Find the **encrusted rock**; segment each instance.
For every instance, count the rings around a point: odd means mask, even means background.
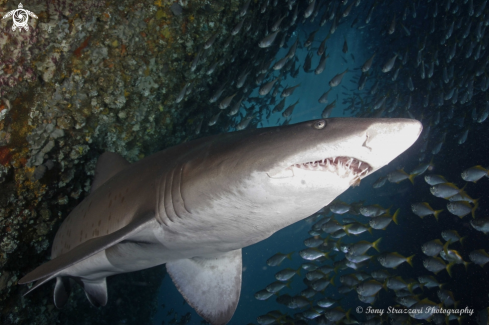
[[[51,217],[51,211],[47,209],[42,209],[40,212],[41,218],[44,220],[49,220]]]
[[[72,118],[69,116],[63,116],[57,119],[57,124],[59,128],[64,129],[68,129],[72,127],[73,123]]]
[[[50,140],[43,148],[41,151],[43,154],[44,152],[44,154],[49,152],[54,148],[55,144],[53,140]]]
[[[10,277],[10,272],[4,271],[3,271],[0,276],[0,291],[6,288],[7,286],[8,281]]]
[[[50,228],[47,224],[43,222],[43,223],[37,225],[36,227],[36,231],[39,236],[41,236],[47,234],[49,232]]]
[[[70,154],[70,158],[74,160],[84,155],[88,152],[89,148],[89,146],[87,145],[78,145],[74,147],[73,148]]]
[[[42,178],[47,170],[47,167],[45,165],[41,165],[35,168],[33,175],[34,180],[38,180]]]
[[[58,184],[59,187],[63,187],[73,179],[75,172],[73,168],[68,168],[70,169],[67,169],[61,174],[59,183]]]
[[[53,138],[56,139],[64,136],[64,133],[63,129],[56,129],[49,135]]]
[[[68,203],[68,196],[64,195],[66,196],[63,196],[59,198],[58,199],[57,203],[60,205],[64,205]]]
[[[2,242],[0,245],[0,249],[4,252],[8,254],[9,253],[11,253],[16,249],[17,245],[16,241],[13,240],[7,237],[4,237]]]

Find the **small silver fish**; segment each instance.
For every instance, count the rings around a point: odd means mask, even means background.
[[[379,263],[383,266],[387,268],[394,268],[398,267],[402,263],[406,262],[412,266],[412,259],[413,259],[415,255],[409,256],[410,257],[405,257],[396,252],[392,253],[385,253],[381,254],[378,258]]]
[[[299,83],[299,84],[295,86],[289,87],[283,90],[281,94],[281,97],[287,97],[291,95],[292,95],[296,88],[300,87],[301,83]]]
[[[475,264],[479,265],[482,267],[487,263],[489,262],[489,255],[484,249],[480,249],[478,250],[472,251],[469,255],[469,259]]]
[[[314,10],[316,4],[316,0],[313,0],[308,6],[304,12],[304,18],[306,19],[310,17]]]
[[[222,112],[223,111],[220,111],[212,117],[208,124],[208,126],[212,126],[216,124],[219,117]]]
[[[376,294],[383,288],[385,288],[385,284],[383,284],[375,280],[368,280],[358,285],[356,290],[359,295],[364,296],[372,296]]]
[[[264,96],[268,94],[271,90],[274,85],[280,78],[280,76],[275,79],[265,84],[260,88],[259,93],[260,95]]]
[[[348,71],[348,69],[347,69],[342,73],[338,74],[334,77],[331,79],[329,83],[330,87],[334,87],[338,86],[341,82],[344,76]]]
[[[283,260],[287,258],[291,260],[293,252],[286,254],[278,253],[269,258],[266,262],[267,265],[270,266],[276,266],[280,265],[283,261]]]
[[[327,58],[329,58],[329,56],[325,56],[323,52],[317,67],[315,70],[315,74],[318,75],[322,73],[324,71],[326,63]]]
[[[230,104],[232,100],[236,95],[237,93],[234,94],[225,98],[220,102],[219,107],[221,109],[226,109]]]
[[[204,49],[208,49],[208,48],[212,47],[212,46],[218,37],[220,32],[221,31],[218,31],[212,35],[205,43],[204,45]]]
[[[483,168],[482,166],[478,165],[473,167],[472,167],[465,170],[461,173],[461,177],[466,181],[474,182],[475,183],[484,176],[489,177],[489,169]]]
[[[421,246],[422,252],[426,255],[432,257],[432,256],[436,256],[442,251],[444,246],[440,239],[434,239],[436,240],[432,240],[425,243]]]
[[[235,26],[231,31],[231,35],[237,35],[240,31],[245,21],[245,19],[242,19],[239,23],[235,25]]]
[[[275,40],[277,35],[278,34],[280,30],[278,30],[276,31],[271,33],[262,39],[258,44],[260,48],[266,48],[271,46]]]
[[[325,119],[329,118],[332,112],[332,111],[336,105],[336,100],[331,103],[332,104],[327,105],[321,114],[321,117]]]
[[[362,67],[362,72],[364,72],[364,73],[368,71],[369,71],[370,67],[371,68],[373,61],[374,58],[376,54],[375,52],[364,64]]]
[[[398,56],[397,52],[394,56],[385,63],[382,69],[382,72],[386,73],[391,71],[394,66],[396,59]]]
[[[256,117],[256,114],[253,114],[247,117],[242,118],[241,122],[236,126],[236,130],[238,131],[246,129],[251,121]]]
[[[282,116],[286,118],[290,116],[292,113],[295,107],[299,102],[299,100],[297,100],[294,104],[290,105],[282,114]]]
[[[489,218],[485,217],[486,218],[480,218],[469,221],[473,228],[486,234],[488,234],[489,232]]]

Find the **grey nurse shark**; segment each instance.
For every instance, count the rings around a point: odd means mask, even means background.
[[[172,147],[131,164],[115,153],[103,153],[99,159],[91,192],[68,216],[61,225],[53,242],[51,260],[35,269],[20,280],[21,284],[37,281],[28,292],[55,277],[54,303],[60,309],[69,297],[71,284],[75,281],[82,285],[89,301],[96,306],[104,306],[108,300],[106,277],[116,274],[140,270],[164,264],[173,281],[185,299],[201,316],[212,324],[225,324],[232,318],[240,297],[242,270],[241,249],[261,241],[283,228],[309,216],[328,204],[352,185],[387,164],[413,144],[422,130],[421,122],[409,119],[332,118],[276,127],[248,130],[211,136]]]

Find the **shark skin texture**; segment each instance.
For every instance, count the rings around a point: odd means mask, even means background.
[[[36,282],[26,294],[55,277],[54,303],[60,309],[69,298],[71,285],[76,282],[83,286],[88,299],[94,306],[104,306],[108,300],[106,277],[121,273],[130,272],[165,264],[174,283],[185,299],[202,317],[212,324],[227,324],[232,317],[239,301],[242,271],[241,249],[266,239],[277,231],[309,216],[328,204],[352,185],[386,165],[412,145],[423,129],[420,122],[410,119],[331,118],[304,122],[292,125],[241,131],[216,135],[181,144],[156,153],[131,165],[118,154],[106,152],[100,156],[91,192],[64,220],[53,241],[51,259],[22,278],[18,284]]]

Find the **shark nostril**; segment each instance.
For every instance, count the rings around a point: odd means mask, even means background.
[[[362,146],[368,148],[371,152],[372,150],[373,149],[366,144],[368,144],[369,136],[370,135],[366,134],[366,139],[362,145]]]

